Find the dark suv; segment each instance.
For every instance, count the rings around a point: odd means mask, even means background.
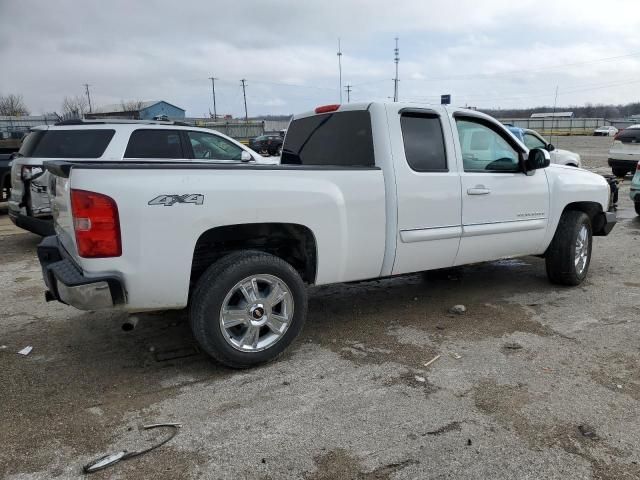
[[[278,156],[281,155],[283,140],[282,136],[276,135],[263,135],[249,140],[249,147],[254,150],[261,154],[266,154]]]

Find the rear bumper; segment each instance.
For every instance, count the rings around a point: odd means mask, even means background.
[[[125,303],[125,293],[121,282],[118,278],[110,276],[96,277],[86,277],[81,270],[72,260],[58,242],[57,237],[49,236],[42,240],[37,249],[38,258],[42,268],[43,278],[47,288],[45,295],[47,301],[56,300],[82,310],[94,310],[112,308]]]
[[[55,234],[55,232],[52,219],[31,217],[20,213],[17,213],[10,208],[8,213],[11,220],[15,225],[23,229],[44,237]]]
[[[620,159],[608,158],[608,166],[616,168],[628,168],[630,171],[635,169],[638,163],[638,159]]]

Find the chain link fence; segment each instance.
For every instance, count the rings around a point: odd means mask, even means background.
[[[621,120],[600,118],[500,118],[500,122],[522,128],[535,130],[543,135],[592,135],[594,130],[599,127],[611,125],[619,129],[623,129],[633,124],[633,121],[621,119]]]

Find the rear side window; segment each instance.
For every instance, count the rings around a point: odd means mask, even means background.
[[[375,165],[372,136],[370,115],[368,111],[351,111],[317,115],[299,119],[292,122],[287,132],[280,164],[316,165],[321,166],[355,166],[370,167]]]
[[[25,140],[19,152],[26,157],[39,158],[98,158],[102,156],[116,131],[109,129],[79,130],[41,130],[31,132]]]
[[[125,158],[171,159],[180,159],[185,158],[181,142],[180,131],[174,130],[150,129],[140,129],[134,131],[131,135],[125,154]]]
[[[617,135],[617,139],[625,143],[640,143],[640,129],[626,129],[621,132]]]
[[[438,171],[447,171],[446,153],[442,128],[440,120],[437,115],[419,114],[403,114],[401,117],[401,125],[406,159],[409,165],[413,170],[421,172]]]

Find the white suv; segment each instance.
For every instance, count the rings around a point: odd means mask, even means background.
[[[219,163],[261,162],[261,156],[237,141],[213,130],[193,127],[183,123],[162,121],[88,120],[73,120],[59,123],[53,126],[42,126],[34,128],[25,140],[12,166],[12,190],[9,202],[9,216],[16,225],[39,235],[53,235],[52,215],[48,191],[48,174],[42,165],[46,160],[72,159],[76,161],[100,161],[137,160],[144,162],[167,160],[188,162],[193,161],[208,161]]]
[[[621,131],[614,137],[614,141],[610,148],[608,157],[608,164],[612,169],[612,173],[619,177],[624,177],[627,173],[634,172],[640,160],[640,123],[629,127]]]

